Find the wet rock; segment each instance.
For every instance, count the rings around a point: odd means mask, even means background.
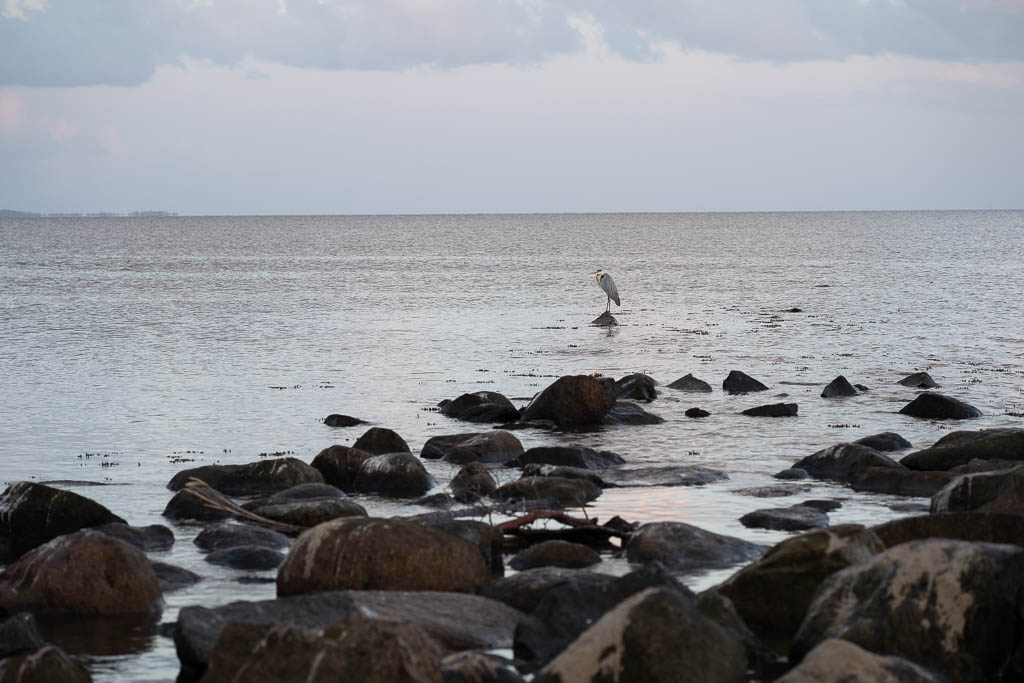
[[[945,683],[946,679],[927,670],[902,657],[875,654],[852,643],[838,638],[830,638],[822,642],[809,653],[800,664],[775,681],[775,683],[876,683],[882,681],[894,683]]]
[[[551,566],[523,570],[482,586],[479,595],[496,600],[527,614],[533,612],[548,593],[565,586],[571,586],[569,590],[582,594],[604,590],[615,581],[616,577],[606,574]]]
[[[303,533],[293,544],[278,573],[278,596],[285,596],[317,591],[355,589],[473,591],[488,579],[489,570],[478,548],[459,538],[421,525],[403,521],[368,518],[341,518],[320,525]]]
[[[59,647],[52,645],[45,645],[33,653],[16,655],[0,662],[0,683],[90,683],[92,679],[87,669],[73,660]]]
[[[618,487],[663,486],[700,486],[730,479],[728,474],[723,471],[694,465],[654,467],[609,470],[602,472],[602,478],[608,483]]]
[[[977,408],[955,398],[932,392],[923,392],[901,409],[899,413],[919,418],[930,419],[970,419],[980,417],[982,413]]]
[[[525,679],[519,675],[511,661],[493,654],[467,651],[453,654],[443,659],[441,663],[441,673],[442,683],[525,683]]]
[[[896,495],[924,497],[931,497],[957,476],[954,472],[930,472],[888,467],[871,467],[866,470],[855,472],[850,477],[850,486],[856,491],[866,491]]]
[[[900,462],[908,468],[918,470],[949,470],[969,463],[973,460],[1004,460],[1024,462],[1024,428],[1002,428],[1001,429],[969,430],[951,432],[928,448],[908,454]]]
[[[687,392],[691,392],[708,393],[712,392],[712,388],[710,384],[693,376],[690,373],[670,383],[667,387],[677,390]]]
[[[902,544],[830,576],[818,591],[795,638],[790,659],[796,662],[825,639],[839,636],[868,650],[898,654],[954,680],[984,680],[998,677],[1017,644],[1017,596],[1024,578],[1024,549],[1018,546],[931,539]]]
[[[723,382],[723,390],[730,394],[739,394],[763,391],[768,390],[767,386],[740,371],[732,370]]]
[[[262,546],[236,546],[210,552],[205,556],[205,560],[210,563],[235,569],[246,570],[267,570],[276,568],[284,561],[284,555],[279,551]]]
[[[59,536],[87,528],[113,523],[125,523],[125,521],[100,504],[76,493],[26,481],[21,481],[10,485],[0,496],[0,535],[9,539],[11,553],[16,557]]]
[[[545,667],[534,679],[535,683],[566,683],[579,681],[608,682],[644,681],[648,683],[682,683],[712,681],[741,681],[746,669],[745,648],[735,636],[702,615],[693,598],[670,588],[650,588],[627,599],[605,615]]]
[[[507,431],[517,431],[531,429],[535,429],[549,431],[557,429],[558,425],[550,420],[539,420],[534,420],[510,422],[497,425],[495,428]]]
[[[810,485],[778,485],[774,486],[767,486],[751,487],[733,490],[733,493],[741,495],[759,498],[767,498],[786,497],[806,492],[810,490]]]
[[[647,374],[637,373],[623,377],[615,382],[618,399],[627,399],[648,402],[654,400],[657,396],[656,387],[659,383]]]
[[[988,460],[974,459],[963,465],[959,465],[950,469],[949,472],[957,474],[969,474],[983,472],[989,472],[1012,469],[1020,465],[1021,461],[999,460]]]
[[[845,524],[826,529],[813,530],[785,540],[772,547],[759,559],[741,569],[715,589],[729,599],[746,624],[770,646],[784,653],[803,620],[814,595],[825,579],[841,569],[866,561],[885,549],[881,540],[861,525]]]
[[[798,468],[788,468],[790,469],[783,470],[773,475],[775,479],[786,480],[804,480],[810,478],[810,474],[806,470]]]
[[[501,576],[504,572],[504,534],[493,525],[481,521],[458,519],[449,514],[440,515],[422,516],[418,519],[410,520],[450,535],[465,541],[476,547],[483,558],[492,575]]]
[[[216,508],[211,507],[189,489],[182,489],[173,496],[163,510],[162,516],[180,522],[208,522],[228,519],[232,517],[232,513]]]
[[[630,562],[644,564],[658,562],[672,571],[689,572],[704,569],[723,568],[754,559],[764,553],[764,546],[733,537],[713,533],[688,524],[677,522],[658,522],[642,525],[626,544],[626,556]]]
[[[548,566],[567,568],[582,568],[591,566],[600,562],[601,558],[598,553],[585,545],[559,540],[551,540],[536,544],[516,554],[509,562],[509,566],[516,570],[522,570]]]
[[[463,394],[444,406],[441,410],[442,414],[452,418],[475,423],[497,423],[518,420],[520,412],[507,397],[497,392],[482,391]]]
[[[864,437],[853,442],[854,443],[868,447],[880,452],[889,452],[913,447],[911,443],[895,432],[882,432],[880,433]]]
[[[387,428],[371,427],[353,443],[353,448],[375,455],[395,453],[410,453],[411,451],[405,440],[392,430]]]
[[[601,488],[607,488],[612,485],[607,482],[595,471],[576,467],[570,467],[534,464],[530,464],[523,467],[523,477],[559,477],[573,479],[583,479],[589,481],[597,486]]]
[[[424,446],[421,457],[427,458],[429,453],[440,451],[442,459],[447,462],[460,465],[472,462],[503,463],[514,459],[524,452],[522,444],[517,437],[506,431],[492,430],[488,432],[472,434],[453,435],[449,437],[433,437]],[[449,439],[449,443],[438,443],[438,439]]]
[[[789,531],[800,531],[828,526],[828,517],[826,513],[816,508],[802,505],[796,505],[783,508],[760,509],[743,515],[739,520],[746,528],[758,528]]]
[[[388,496],[421,496],[437,483],[426,471],[421,461],[410,453],[390,453],[372,457],[363,462],[354,482],[354,490]]]
[[[112,523],[93,527],[95,530],[129,543],[144,551],[161,551],[170,549],[173,545],[175,540],[173,532],[167,527],[162,525],[151,525],[144,527],[135,527],[122,523]]]
[[[346,498],[345,493],[339,488],[328,483],[308,483],[297,485],[264,497],[259,498],[245,504],[246,509],[254,510],[262,506],[303,501],[314,499],[333,498]]]
[[[568,446],[544,446],[530,448],[517,458],[516,464],[522,466],[533,463],[589,469],[602,469],[623,464],[625,460],[618,454],[608,451],[600,451],[577,444],[572,444]]]
[[[763,405],[741,411],[743,415],[759,417],[792,417],[798,415],[798,404],[794,403],[778,403],[774,404]]]
[[[197,536],[194,540],[194,544],[204,551],[212,551],[241,545],[258,546],[274,549],[280,549],[288,547],[292,540],[279,532],[250,524],[226,522],[220,522],[206,526]]]
[[[601,488],[586,480],[555,477],[526,477],[501,486],[494,492],[493,497],[503,501],[519,500],[534,501],[552,501],[561,506],[581,506],[597,498],[601,492]]]
[[[207,465],[178,472],[168,483],[167,488],[174,491],[182,490],[191,478],[200,479],[214,489],[228,496],[252,496],[270,494],[304,483],[324,483],[321,473],[297,458],[286,457],[259,461],[241,465]]]
[[[88,529],[59,537],[25,554],[20,560],[4,569],[0,576],[0,607],[10,613],[24,610],[32,612],[87,615],[156,614],[162,607],[161,588],[150,562],[141,550],[121,540]]]
[[[830,512],[841,508],[842,504],[840,501],[827,499],[813,499],[802,502],[801,505],[815,508],[824,512]]]
[[[617,401],[605,415],[603,419],[603,424],[608,425],[642,425],[659,424],[665,421],[662,417],[646,411],[637,404],[623,401]]]
[[[938,385],[927,372],[915,372],[896,382],[901,385],[914,388],[927,389],[936,388]]]
[[[181,567],[167,563],[155,561],[151,564],[157,577],[161,590],[165,593],[184,588],[195,584],[202,580],[201,576],[191,571]]]
[[[331,427],[349,427],[367,423],[365,421],[357,418],[342,414],[330,414],[324,420],[324,425]]]
[[[958,476],[933,496],[930,508],[932,513],[961,512],[973,511],[982,512],[1024,514],[1024,466],[1019,466],[1013,469],[962,475]]]
[[[328,498],[318,498],[266,504],[256,507],[252,511],[259,516],[275,521],[308,528],[336,518],[357,516],[366,517],[368,512],[362,505],[350,499],[344,498],[330,497]]]
[[[941,538],[965,541],[1007,544],[1024,546],[1024,528],[1019,515],[1007,513],[970,512],[954,512],[921,515],[892,520],[871,529],[888,548],[910,541],[931,538]]]
[[[0,625],[0,660],[17,654],[34,652],[45,645],[44,639],[40,633],[35,618],[31,613],[25,612],[6,618]]]
[[[874,467],[885,467],[904,470],[904,466],[885,455],[866,446],[848,443],[840,443],[818,451],[794,464],[794,468],[804,470],[813,477],[848,482],[854,473],[864,471]]]
[[[326,483],[345,491],[353,491],[355,479],[363,462],[374,456],[370,453],[361,450],[340,445],[334,445],[321,451],[312,461],[311,466],[319,471]]]
[[[824,389],[821,394],[821,398],[832,398],[856,396],[859,392],[844,376],[840,375],[830,382]]]
[[[617,320],[613,315],[608,312],[605,312],[590,322],[590,326],[596,326],[609,327],[620,326]]]
[[[453,498],[458,502],[467,503],[473,503],[491,495],[498,487],[497,482],[487,467],[479,463],[471,463],[462,468],[453,478],[450,484]]]
[[[538,394],[526,407],[522,415],[522,420],[550,420],[562,427],[575,427],[601,424],[605,416],[612,409],[613,399],[598,380],[592,376],[579,375],[561,377]]]

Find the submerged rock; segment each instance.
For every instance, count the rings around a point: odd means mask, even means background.
[[[602,326],[607,327],[620,326],[617,320],[613,315],[608,312],[605,312],[590,322],[590,326]]]
[[[588,480],[554,477],[525,477],[499,487],[493,494],[494,498],[504,501],[518,500],[535,501],[553,501],[562,506],[581,506],[597,498],[601,493],[601,488]]]
[[[336,413],[327,416],[324,420],[324,425],[332,427],[349,427],[367,423],[365,421],[351,416]]]
[[[848,482],[855,473],[864,471],[874,467],[885,467],[904,470],[904,466],[885,455],[866,446],[848,443],[840,443],[818,451],[794,464],[793,468],[804,470],[813,477]]]
[[[895,432],[882,432],[880,433],[860,438],[853,442],[857,444],[866,446],[880,452],[886,452],[906,449],[912,447],[911,443]]]
[[[685,412],[685,416],[691,418],[702,418],[709,417],[711,413],[698,407],[694,407],[686,410]]]
[[[510,567],[517,570],[522,570],[548,566],[567,568],[584,568],[601,562],[601,557],[597,552],[585,545],[559,540],[551,540],[536,544],[516,554],[509,562]]]
[[[764,546],[733,537],[713,533],[688,524],[677,522],[657,522],[642,525],[626,543],[626,556],[629,561],[643,564],[657,561],[672,571],[690,572],[702,569],[723,568],[754,559],[764,552]]]
[[[858,395],[858,391],[844,376],[840,375],[827,385],[821,393],[821,397],[826,398],[848,397]]]
[[[391,429],[376,427],[371,427],[353,443],[353,448],[375,455],[395,453],[410,453],[411,451],[406,441]]]
[[[517,420],[519,416],[519,411],[508,398],[497,392],[483,391],[463,394],[441,407],[441,413],[454,419],[477,423],[498,423]]]
[[[774,404],[764,405],[748,409],[742,411],[743,415],[759,417],[790,417],[798,415],[798,404],[794,403],[778,403]]]
[[[659,466],[640,468],[620,468],[603,471],[602,476],[606,483],[619,487],[662,486],[702,486],[712,483],[728,480],[729,476],[726,472],[696,465],[682,465],[680,466]]]
[[[637,404],[623,401],[617,401],[605,415],[602,422],[607,425],[642,425],[659,424],[665,421],[662,417],[646,411]]]
[[[690,373],[670,383],[667,387],[681,391],[688,392],[711,393],[712,389],[710,384],[693,376]]]
[[[487,432],[437,436],[431,438],[425,443],[421,452],[421,457],[427,459],[441,459],[454,464],[466,464],[472,462],[501,463],[513,460],[524,452],[522,444],[512,433],[501,430],[492,430]]]
[[[983,414],[977,408],[955,398],[932,392],[923,392],[912,401],[901,409],[899,413],[915,417],[929,419],[970,419],[979,417]]]
[[[649,402],[653,400],[657,397],[657,392],[656,387],[659,383],[648,375],[640,373],[635,373],[624,377],[615,381],[615,386],[618,398]]]
[[[909,387],[916,388],[927,389],[936,388],[938,385],[932,378],[929,373],[923,371],[910,374],[897,382],[898,384]]]
[[[600,451],[577,444],[572,444],[568,446],[543,446],[530,448],[517,458],[516,463],[521,466],[534,463],[539,464],[590,469],[602,469],[623,464],[625,460],[618,454],[608,451]]]
[[[172,531],[168,527],[157,524],[141,527],[136,527],[117,522],[98,526],[92,528],[100,532],[127,542],[144,551],[161,551],[170,549],[174,544],[175,539]]]
[[[945,486],[957,474],[949,472],[928,472],[911,470],[904,468],[882,467],[871,467],[850,474],[849,484],[853,490],[906,496],[931,497]]]
[[[284,556],[281,552],[265,546],[253,545],[243,545],[212,551],[203,558],[209,563],[241,570],[267,570],[277,568],[284,560]]]
[[[946,435],[930,447],[909,454],[900,461],[906,467],[917,470],[949,470],[969,463],[974,460],[1003,460],[1024,462],[1024,428],[1000,428],[996,429],[954,431]]]
[[[740,371],[732,370],[723,382],[723,390],[730,394],[738,394],[764,391],[768,389],[767,386]]]
[[[825,512],[812,506],[800,505],[796,505],[783,508],[759,509],[744,515],[738,520],[746,527],[790,531],[799,531],[829,526],[828,516]]]
[[[538,394],[526,407],[522,415],[522,420],[550,420],[562,427],[580,427],[600,424],[613,405],[613,398],[598,379],[585,375],[561,377]]]
[[[201,581],[202,577],[198,574],[187,569],[167,563],[155,561],[151,564],[157,577],[161,590],[165,593],[177,590],[191,586]]]

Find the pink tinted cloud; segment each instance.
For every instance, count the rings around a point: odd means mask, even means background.
[[[27,117],[26,108],[21,99],[14,93],[10,91],[0,90],[0,132],[12,132],[19,129],[25,122]]]

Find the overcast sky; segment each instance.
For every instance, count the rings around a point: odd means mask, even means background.
[[[1024,208],[1024,0],[50,0],[0,0],[0,208],[50,212],[162,210],[212,214]]]

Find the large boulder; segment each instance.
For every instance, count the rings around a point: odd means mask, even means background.
[[[799,664],[774,682],[781,683],[945,683],[945,679],[901,657],[874,654],[850,642],[837,638],[830,638],[817,645]]]
[[[739,570],[715,589],[729,599],[746,624],[770,646],[784,653],[804,618],[813,596],[825,579],[837,571],[868,560],[886,547],[871,531],[859,525],[845,524],[826,529],[818,529],[784,540],[767,551],[762,557]]]
[[[614,399],[599,380],[591,376],[579,375],[561,377],[538,394],[526,407],[522,415],[522,420],[550,420],[562,427],[586,426],[600,424],[613,405]]]
[[[656,387],[659,383],[648,375],[640,373],[634,373],[626,376],[620,379],[615,381],[615,385],[618,398],[649,402],[653,400],[657,397],[657,392]]]
[[[830,382],[822,391],[821,397],[826,398],[835,398],[856,396],[859,392],[844,376],[840,375]]]
[[[674,381],[667,386],[673,389],[686,392],[709,393],[713,392],[710,384],[693,376],[689,372],[688,374]]]
[[[471,544],[477,548],[493,576],[501,576],[504,572],[504,535],[497,527],[484,522],[466,519],[459,519],[448,513],[440,513],[414,517],[406,520],[421,524],[463,540]]]
[[[867,446],[849,443],[839,443],[816,452],[796,462],[792,468],[804,470],[814,478],[837,480],[844,482],[849,482],[854,473],[874,467],[886,467],[902,469],[902,465],[891,458]]]
[[[1018,545],[1024,547],[1024,526],[1019,515],[1015,514],[984,512],[949,512],[900,518],[870,528],[888,548],[911,541],[929,538],[938,538]]]
[[[900,409],[899,413],[919,418],[930,419],[970,419],[980,417],[982,414],[980,410],[956,398],[933,392],[922,392],[912,401]]]
[[[497,392],[482,391],[463,394],[451,401],[442,404],[441,413],[452,418],[475,423],[499,423],[518,420],[519,412],[507,397]]]
[[[1024,466],[1018,466],[1013,469],[962,475],[953,480],[932,497],[931,513],[961,512],[972,511],[1024,514]]]
[[[829,522],[827,514],[823,511],[812,506],[802,505],[795,505],[787,507],[759,509],[743,515],[739,521],[746,527],[790,531],[800,531],[817,528],[827,527]]]
[[[970,430],[955,431],[946,435],[930,447],[908,454],[900,462],[908,468],[918,470],[949,470],[969,463],[973,460],[999,460],[1024,462],[1024,428],[1001,428],[974,431]]]
[[[435,485],[435,480],[426,470],[421,461],[410,453],[390,453],[366,459],[361,465],[353,485],[355,490],[365,492],[398,497],[421,496]]]
[[[626,556],[630,562],[644,564],[658,562],[670,570],[680,572],[691,572],[704,569],[723,568],[749,561],[761,555],[765,550],[764,546],[733,537],[713,533],[688,524],[677,522],[657,522],[642,525],[626,543]]]
[[[618,454],[608,451],[600,451],[577,444],[573,444],[566,446],[539,446],[528,449],[517,458],[516,464],[522,466],[529,464],[541,464],[589,469],[602,469],[623,464],[625,460]]]
[[[0,496],[0,535],[9,539],[12,553],[17,556],[59,536],[87,528],[113,523],[126,523],[123,519],[100,504],[76,493],[26,481],[21,481],[10,485]]]
[[[518,571],[540,567],[549,566],[567,568],[584,568],[601,562],[601,558],[598,553],[586,545],[554,539],[535,544],[515,555],[509,562],[509,566]]]
[[[499,487],[493,494],[494,499],[505,501],[523,500],[528,501],[548,501],[557,505],[570,507],[583,505],[597,498],[603,489],[591,482],[583,479],[574,479],[559,477],[525,477]]]
[[[293,544],[277,575],[278,596],[286,596],[309,592],[353,589],[473,591],[488,579],[489,569],[477,547],[459,538],[421,525],[403,521],[368,518],[340,518],[320,525],[302,533]]]
[[[1008,663],[1017,644],[1019,629],[1017,597],[1024,581],[1024,549],[1018,546],[931,539],[900,544],[867,561],[832,574],[819,589],[795,638],[790,658],[796,662],[822,641],[839,636],[870,651],[896,654],[955,680],[987,680],[996,678]]]
[[[22,610],[40,613],[88,615],[157,614],[162,608],[161,588],[149,560],[141,550],[123,541],[93,530],[87,529],[57,538],[32,550],[0,573],[0,607],[10,613]]]
[[[362,434],[353,445],[355,449],[364,451],[373,455],[379,455],[388,453],[411,452],[407,442],[393,430],[385,428],[373,427]]]
[[[759,381],[740,371],[732,370],[723,382],[723,390],[730,394],[739,394],[764,391],[769,388]]]
[[[374,456],[368,452],[342,445],[334,445],[320,451],[310,465],[319,471],[326,483],[335,486],[344,491],[354,491],[354,481],[363,462]]]
[[[671,588],[649,588],[629,598],[607,613],[538,673],[533,683],[616,683],[634,681],[653,683],[679,683],[717,681],[725,683],[742,680],[746,669],[746,653],[738,637],[702,615],[693,597]]]
[[[438,436],[433,437],[426,442],[420,454],[422,458],[433,459],[439,458],[453,464],[466,464],[471,462],[502,463],[512,460],[524,452],[522,444],[513,434],[502,430],[492,430],[485,432]]]
[[[207,465],[178,472],[167,484],[167,488],[173,491],[179,491],[193,478],[200,479],[214,489],[226,495],[249,496],[269,494],[303,483],[323,483],[324,479],[319,471],[296,458],[286,457],[258,461],[241,465]]]

